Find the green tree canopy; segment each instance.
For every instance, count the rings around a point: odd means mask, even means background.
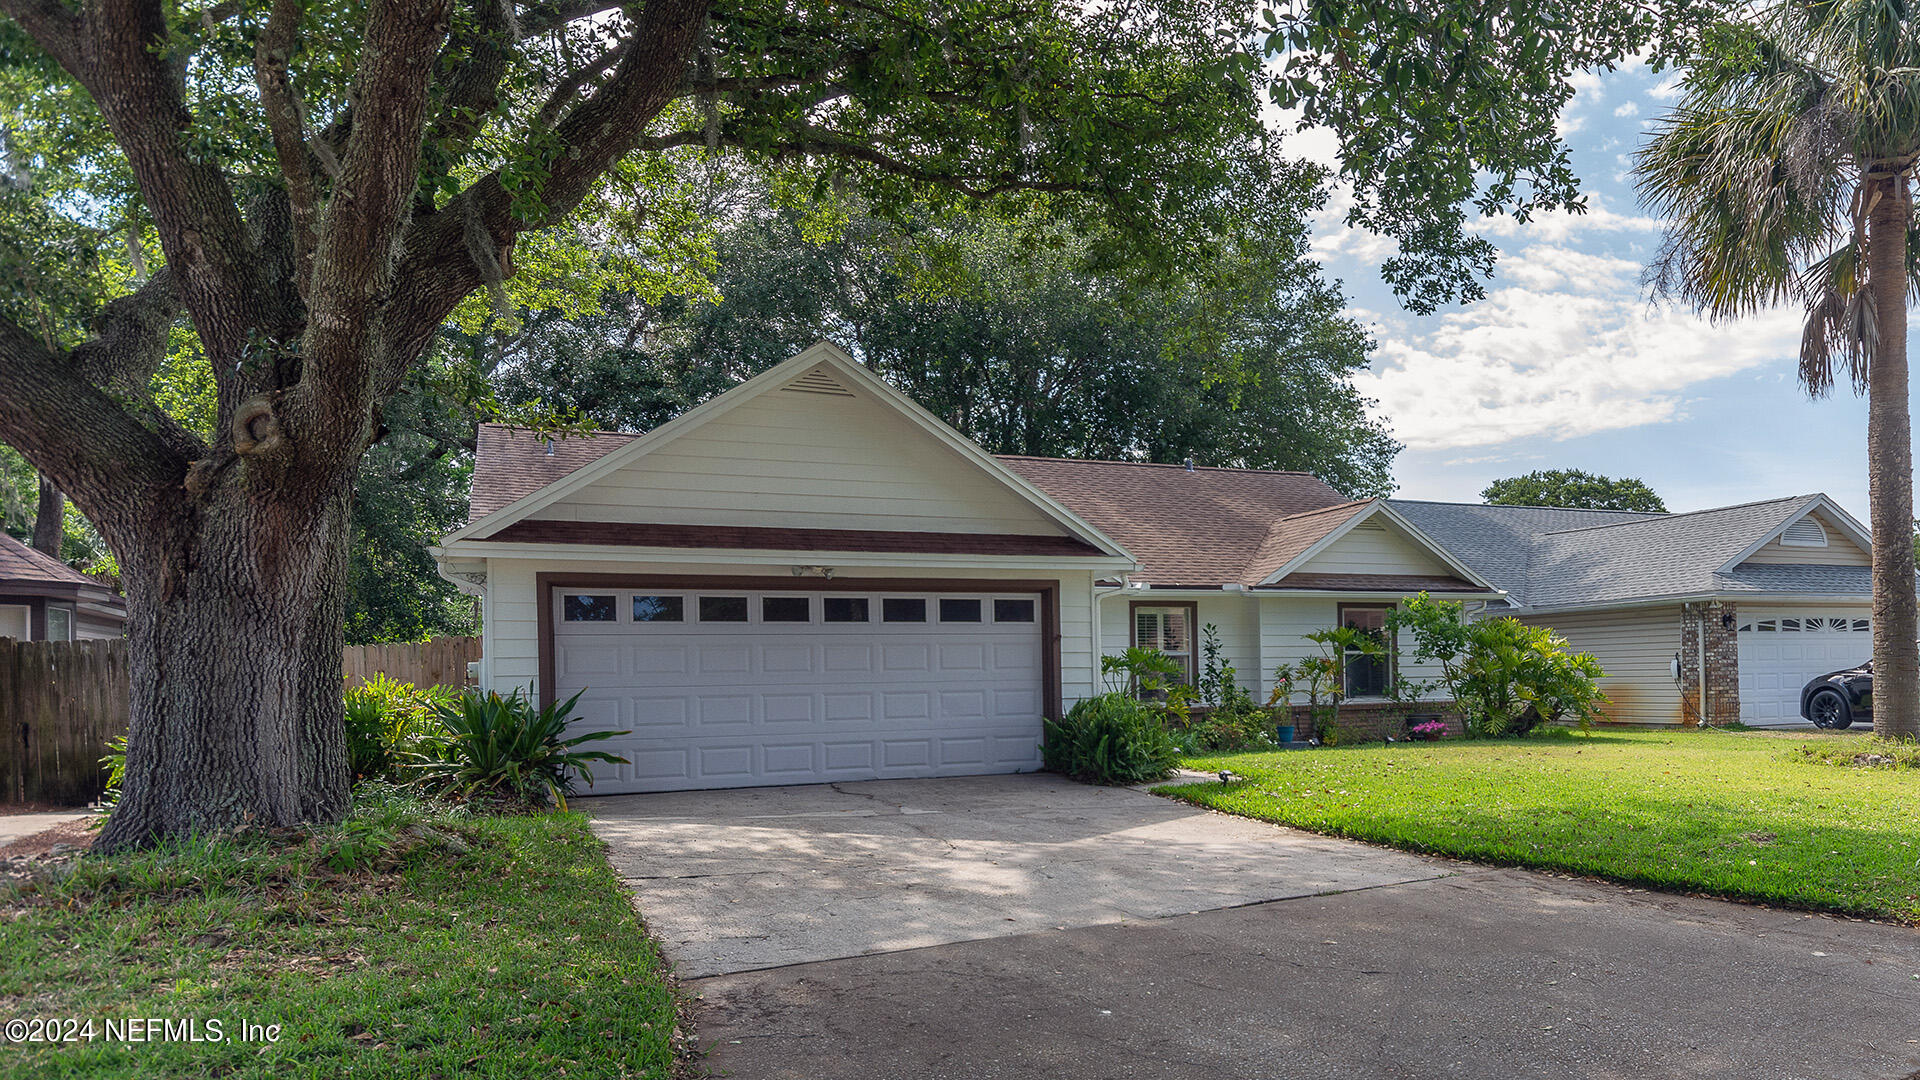
[[[1494,505],[1531,506],[1665,513],[1667,509],[1660,497],[1643,481],[1633,478],[1613,478],[1576,469],[1536,470],[1523,476],[1495,480],[1480,495],[1486,503]]]
[[[1147,276],[1099,267],[1093,257],[1102,240],[1039,223],[954,218],[911,237],[872,217],[855,217],[824,242],[809,241],[804,216],[767,208],[744,216],[718,238],[717,303],[699,298],[652,306],[630,297],[609,297],[600,313],[573,319],[534,313],[498,371],[503,399],[576,409],[602,426],[644,431],[827,336],[844,342],[864,361],[991,452],[1162,461],[1196,460],[1209,465],[1310,470],[1355,496],[1389,492],[1391,460],[1398,449],[1350,383],[1372,346],[1363,329],[1341,314],[1345,301],[1309,257],[1303,219],[1319,197],[1318,173],[1301,166],[1292,197],[1299,211],[1221,247],[1211,263]]]

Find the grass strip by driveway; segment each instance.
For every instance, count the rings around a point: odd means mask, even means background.
[[[1447,741],[1204,757],[1186,763],[1208,771],[1231,770],[1245,780],[1160,787],[1156,791],[1226,812],[1406,849],[1498,864],[1553,869],[1655,887],[1920,923],[1920,772],[1845,768],[1808,761],[1794,738],[1721,732],[1608,732],[1512,741]]]
[[[675,1000],[662,961],[581,814],[513,816],[428,812],[404,799],[357,811],[346,826],[298,838],[223,840],[128,856],[83,859],[65,880],[0,887],[0,1019],[92,1019],[96,1038],[59,1045],[0,1042],[0,1077],[120,1077],[665,1077],[674,1061]],[[215,1019],[231,1042],[114,1042],[101,1038],[107,1021],[149,1017],[198,1022],[202,1036]],[[277,1042],[244,1040],[242,1022],[283,1025]]]

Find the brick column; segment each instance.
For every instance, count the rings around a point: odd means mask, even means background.
[[[1717,726],[1739,721],[1737,605],[1729,601],[1684,605],[1682,612],[1681,658],[1683,707],[1681,715],[1691,722],[1696,719],[1700,704],[1702,632],[1705,636],[1706,722]]]

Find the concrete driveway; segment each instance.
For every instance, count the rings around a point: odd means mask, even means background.
[[[610,844],[612,864],[639,894],[642,913],[683,977],[697,977],[1033,932],[1107,924],[1433,878],[1451,871],[1440,863],[1269,826],[1126,790],[1087,786],[1045,773],[638,795],[576,800],[595,817],[595,831]]]
[[[1195,810],[1141,793],[1029,776],[584,799],[643,913],[698,998],[697,1032],[715,1075],[749,1078],[1174,1078],[1724,1078],[1728,1080],[1896,1080],[1920,1075],[1920,934],[1912,930],[1419,858]]]

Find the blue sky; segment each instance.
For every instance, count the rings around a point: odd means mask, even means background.
[[[1331,276],[1343,280],[1356,316],[1371,326],[1380,349],[1361,384],[1406,446],[1394,468],[1402,497],[1475,501],[1488,481],[1541,468],[1571,468],[1643,478],[1677,511],[1822,490],[1866,520],[1865,403],[1843,387],[1822,401],[1810,401],[1795,381],[1799,318],[1791,309],[1718,326],[1684,311],[1653,305],[1640,284],[1640,272],[1660,242],[1660,223],[1638,204],[1629,158],[1673,99],[1673,75],[1631,67],[1584,80],[1562,123],[1591,207],[1586,215],[1546,215],[1523,225],[1501,217],[1481,224],[1503,253],[1486,299],[1419,318],[1405,311],[1379,277],[1377,265],[1392,249],[1385,240],[1345,228],[1340,192],[1316,224],[1315,249]],[[1321,131],[1293,136],[1295,152],[1330,162],[1334,143]]]

